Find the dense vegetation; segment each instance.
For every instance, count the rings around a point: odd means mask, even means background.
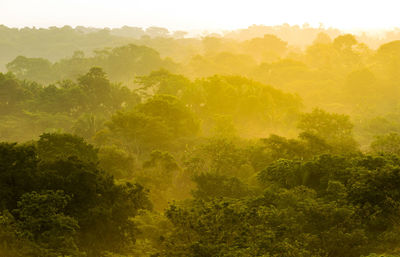
[[[240,256],[334,257],[339,256],[400,256],[400,138],[399,85],[400,41],[392,41],[372,49],[352,35],[329,30],[282,26],[272,34],[258,35],[257,31],[271,32],[270,27],[252,27],[246,30],[227,33],[224,37],[184,38],[184,32],[171,33],[163,28],[98,30],[65,27],[46,30],[0,28],[0,33],[7,33],[9,42],[0,42],[0,52],[12,45],[20,52],[9,52],[8,72],[0,73],[0,206],[0,257],[44,257],[191,256],[195,257]],[[48,39],[55,53],[36,50],[26,57],[19,54],[27,50],[15,42],[32,41],[36,36]],[[296,47],[281,35],[308,35]],[[62,39],[75,40],[75,48],[59,52]]]

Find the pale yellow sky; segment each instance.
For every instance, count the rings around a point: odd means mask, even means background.
[[[114,0],[110,1],[102,0],[0,0],[0,23],[12,27],[36,26],[41,27],[70,25],[74,27],[78,25],[100,27],[119,27],[124,25],[145,27],[154,26],[162,26],[173,30],[182,29],[228,29],[243,28],[253,24],[276,25],[287,23],[292,25],[308,23],[314,27],[318,27],[321,21],[326,27],[333,27],[348,30],[389,29],[400,26],[400,1],[390,0],[373,1],[369,0],[266,0],[248,0],[244,1],[234,0],[199,0],[195,1],[187,0]]]

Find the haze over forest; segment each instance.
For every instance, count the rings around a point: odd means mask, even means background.
[[[99,0],[96,6],[92,1],[3,1],[0,6],[0,60],[0,257],[7,257],[355,257],[400,257],[400,29],[396,28],[396,4],[390,1],[374,2],[325,1],[284,1],[275,5],[252,0],[197,4],[173,0],[169,3],[153,1],[134,4],[118,0],[113,4]]]

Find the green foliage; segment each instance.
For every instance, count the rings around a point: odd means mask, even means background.
[[[51,64],[48,60],[41,58],[27,58],[23,56],[18,56],[11,62],[7,64],[7,69],[21,79],[27,79],[39,82],[45,82],[49,81],[49,77],[51,76]]]
[[[180,75],[172,74],[166,71],[161,70],[153,73],[148,76],[139,77],[138,82],[141,86],[138,91],[147,98],[149,94],[156,93],[148,104],[155,107],[159,103],[161,99],[167,100],[167,96],[157,95],[159,93],[167,92],[176,96],[185,106],[190,108],[202,121],[201,125],[206,135],[215,134],[215,127],[219,126],[219,130],[224,130],[218,122],[219,118],[228,117],[232,119],[230,122],[234,128],[229,129],[231,133],[236,130],[238,135],[253,136],[259,134],[264,134],[269,130],[278,127],[284,129],[288,128],[297,117],[301,106],[301,101],[297,96],[285,93],[263,84],[248,79],[240,76],[224,76],[218,75],[193,81],[193,82]],[[169,97],[169,105],[175,105],[173,98]]]
[[[67,159],[73,156],[85,162],[97,163],[98,159],[97,152],[98,154],[98,149],[96,149],[91,145],[85,142],[83,138],[69,134],[54,134],[46,133],[41,135],[37,143],[37,150],[40,160],[53,161],[60,159]]]
[[[113,80],[120,81],[125,81],[132,80],[135,75],[143,75],[155,70],[162,68],[168,68],[173,69],[176,65],[170,60],[163,60],[157,51],[151,48],[142,45],[128,44],[128,45],[116,47],[111,50],[107,48],[100,50],[94,52],[94,57],[86,57],[79,52],[74,52],[73,56],[69,58],[59,60],[58,62],[52,63],[49,60],[41,58],[28,58],[23,56],[19,56],[7,64],[8,71],[12,72],[20,79],[28,79],[47,84],[55,81],[69,79],[76,79],[85,71],[94,66],[100,67],[108,73]]]
[[[0,74],[0,106],[4,108],[0,111],[5,115],[1,117],[2,121],[0,128],[0,137],[4,140],[26,140],[34,138],[44,132],[59,131],[74,132],[89,139],[103,126],[104,120],[117,110],[134,106],[139,102],[139,96],[125,87],[110,83],[105,74],[100,68],[93,68],[86,74],[80,77],[78,83],[70,81],[62,81],[55,85],[50,85],[46,87],[37,84],[20,81],[9,74]],[[29,125],[28,133],[26,130]]]
[[[169,129],[172,133],[175,138],[180,137],[187,137],[194,136],[198,133],[199,129],[199,123],[192,112],[177,98],[172,96],[166,95],[156,95],[144,103],[140,104],[136,107],[138,111],[148,116],[160,119]]]
[[[239,147],[233,139],[223,138],[210,138],[203,144],[194,149],[185,156],[185,164],[187,172],[192,175],[198,175],[203,172],[208,173],[214,173],[220,175],[226,175],[229,177],[234,176],[245,179],[249,178],[252,175],[253,171],[250,165],[249,155],[246,151],[245,147]]]
[[[1,211],[13,211],[18,229],[25,239],[40,247],[35,250],[35,245],[30,251],[40,251],[31,256],[56,256],[62,255],[80,256],[80,252],[85,252],[89,256],[97,256],[104,251],[124,252],[134,244],[137,229],[131,219],[136,215],[139,209],[148,209],[152,207],[148,200],[146,190],[139,184],[122,183],[116,184],[111,176],[98,169],[97,162],[98,158],[93,146],[89,145],[80,138],[69,135],[44,134],[38,144],[38,150],[33,144],[19,145],[2,143],[0,147],[1,155],[0,179],[1,187]]]
[[[110,142],[115,143],[127,149],[130,153],[139,154],[150,151],[153,149],[164,149],[173,148],[179,145],[179,140],[183,141],[187,138],[195,137],[199,130],[198,121],[193,113],[185,106],[176,97],[164,95],[157,95],[152,98],[148,99],[145,103],[137,105],[134,110],[125,112],[118,112],[112,116],[110,121],[105,124],[107,128],[98,134],[96,140],[100,143],[105,143]]]
[[[287,43],[282,40],[274,35],[269,34],[265,34],[262,38],[254,38],[245,42],[244,43],[244,47],[248,53],[252,54],[252,56],[265,62],[269,62],[277,59],[284,54],[287,50]]]
[[[28,141],[23,144],[0,142],[0,257],[55,256],[270,256],[305,257],[398,255],[400,196],[400,117],[398,107],[399,89],[400,45],[397,40],[372,49],[362,43],[366,36],[340,35],[338,31],[285,25],[276,27],[253,26],[245,30],[199,38],[184,38],[182,32],[173,33],[160,27],[100,30],[76,27],[12,30],[0,25],[0,64],[13,59],[7,66],[9,73],[0,73],[0,141]],[[11,52],[8,42],[19,42]]]
[[[400,153],[400,135],[396,133],[392,133],[381,136],[377,136],[375,140],[371,143],[371,148],[374,152],[383,153],[394,154],[399,155]]]
[[[195,182],[197,187],[195,191],[192,193],[195,198],[205,200],[209,200],[215,198],[223,197],[232,198],[240,198],[245,197],[252,194],[251,190],[245,184],[235,177],[228,177],[221,175],[209,173],[201,173],[193,177],[193,181]]]
[[[66,195],[61,191],[46,191],[40,194],[34,191],[31,193],[27,193],[21,196],[20,200],[17,204],[18,208],[14,210],[18,221],[18,227],[24,233],[24,237],[34,242],[38,245],[38,253],[34,253],[35,256],[84,256],[78,250],[75,240],[76,235],[79,228],[78,223],[74,218],[64,215],[65,208],[70,200],[70,197]]]
[[[115,146],[106,146],[99,149],[98,155],[99,161],[99,167],[104,170],[118,179],[123,178],[127,178],[131,177],[133,173],[133,169],[135,168],[135,158],[130,154],[122,149]]]
[[[0,146],[0,188],[1,210],[7,209],[12,211],[16,206],[16,200],[25,192],[29,192],[33,190],[37,184],[37,167],[39,160],[37,157],[36,149],[32,146],[19,146],[15,144],[1,143]]]
[[[0,216],[0,237],[1,241],[0,248],[0,252],[1,256],[8,257],[26,257],[30,255],[34,251],[38,248],[34,243],[24,238],[22,231],[20,231],[16,223],[15,219],[11,213],[7,211],[3,211]]]
[[[358,256],[367,254],[374,250],[379,252],[395,248],[398,241],[396,237],[397,216],[400,199],[398,193],[399,158],[389,157],[377,157],[361,155],[347,156],[338,156],[324,155],[309,161],[278,160],[258,175],[265,193],[257,196],[247,195],[238,195],[240,190],[232,185],[228,186],[236,195],[225,192],[220,194],[228,182],[221,182],[222,178],[204,174],[195,178],[199,188],[195,195],[199,200],[172,205],[166,214],[175,227],[173,233],[164,241],[165,247],[160,256],[197,256],[201,253],[205,256],[233,256],[237,255],[254,256]]]
[[[175,200],[182,200],[186,198],[190,195],[191,183],[190,177],[182,171],[182,170],[174,156],[168,152],[158,150],[154,150],[150,154],[147,159],[143,160],[142,169],[135,172],[134,180],[143,185],[150,190],[149,197],[154,205],[155,209],[159,211],[166,209],[168,206],[170,201]]]
[[[172,74],[168,70],[163,69],[151,72],[148,76],[140,76],[136,78],[136,82],[141,86],[140,91],[150,91],[154,94],[174,95],[176,96],[183,93],[182,92],[190,85],[191,81],[182,75]]]
[[[357,145],[356,141],[353,139],[353,135],[352,131],[353,125],[350,121],[349,116],[343,115],[342,114],[328,113],[320,109],[314,109],[311,113],[307,113],[302,115],[299,122],[298,127],[300,129],[305,133],[315,136],[324,140],[329,144],[337,148],[338,152],[350,152],[355,150]]]
[[[214,76],[209,78],[196,81],[195,88],[190,92],[183,94],[183,100],[196,99],[196,103],[193,107],[200,117],[206,121],[217,115],[232,117],[234,124],[241,133],[240,134],[252,137],[259,134],[263,134],[274,126],[284,128],[296,117],[301,106],[301,101],[294,95],[284,93],[271,87],[265,85],[239,76]]]
[[[169,141],[172,140],[172,136],[168,127],[159,118],[148,116],[135,110],[134,111],[124,112],[118,112],[113,115],[108,123],[106,123],[106,130],[100,131],[96,136],[96,141],[100,144],[106,144],[109,142],[112,144],[116,144],[125,149],[130,153],[139,154],[145,151],[148,151],[155,148],[165,148]]]
[[[183,207],[173,206],[167,211],[167,216],[176,227],[170,239],[166,241],[166,249],[162,256],[211,256],[321,256],[330,255],[339,256],[343,254],[347,256],[360,256],[359,246],[366,242],[365,233],[361,230],[353,229],[354,219],[352,215],[353,210],[349,207],[335,208],[333,204],[325,203],[320,203],[311,190],[304,188],[296,188],[290,191],[282,190],[263,197],[249,200],[238,200],[216,199],[210,202],[195,201],[192,205]],[[338,235],[347,235],[342,237]]]

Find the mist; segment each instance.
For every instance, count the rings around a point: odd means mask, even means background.
[[[278,3],[255,1],[208,1],[195,3],[188,1],[151,1],[140,3],[124,1],[0,1],[0,125],[0,257],[187,257],[241,256],[328,257],[400,257],[400,104],[400,31],[397,26],[397,7],[394,1],[369,2],[353,1],[282,1]]]

